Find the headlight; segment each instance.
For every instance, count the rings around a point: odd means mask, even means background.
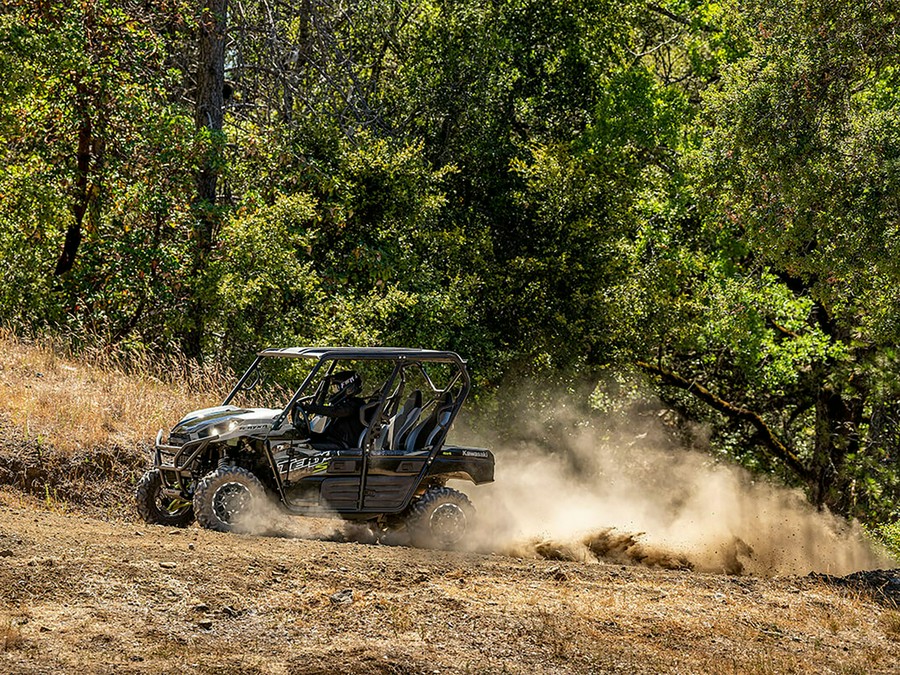
[[[236,420],[232,420],[227,422],[210,428],[208,432],[208,436],[221,436],[235,430],[239,426],[239,422]]]

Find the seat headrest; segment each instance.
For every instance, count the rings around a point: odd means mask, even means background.
[[[422,392],[419,390],[414,390],[409,396],[406,401],[403,407],[404,411],[409,411],[415,408],[422,408]]]

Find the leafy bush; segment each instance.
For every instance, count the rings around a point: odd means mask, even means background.
[[[885,547],[896,559],[900,560],[900,520],[892,523],[873,526],[867,529],[869,533],[874,539]]]

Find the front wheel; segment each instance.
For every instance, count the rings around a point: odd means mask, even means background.
[[[194,511],[190,501],[165,495],[159,470],[153,469],[144,474],[138,483],[135,492],[135,499],[137,510],[142,519],[149,524],[155,524],[174,527],[187,527],[194,521]]]
[[[206,528],[223,532],[252,529],[252,524],[248,519],[249,514],[256,508],[266,502],[267,494],[265,487],[255,475],[246,469],[231,466],[218,468],[203,478],[194,491],[193,506],[199,524]]]
[[[464,547],[465,539],[473,532],[475,519],[475,510],[467,496],[462,493],[447,487],[437,487],[426,490],[410,507],[405,520],[412,546],[423,548],[458,549]]]

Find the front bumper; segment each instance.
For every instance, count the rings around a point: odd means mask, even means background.
[[[180,446],[163,443],[164,429],[159,429],[152,453],[152,462],[154,467],[159,470],[163,483],[164,489],[180,490],[185,481],[195,478],[193,468],[197,459],[206,449],[210,442],[211,438],[198,439],[189,441]]]

